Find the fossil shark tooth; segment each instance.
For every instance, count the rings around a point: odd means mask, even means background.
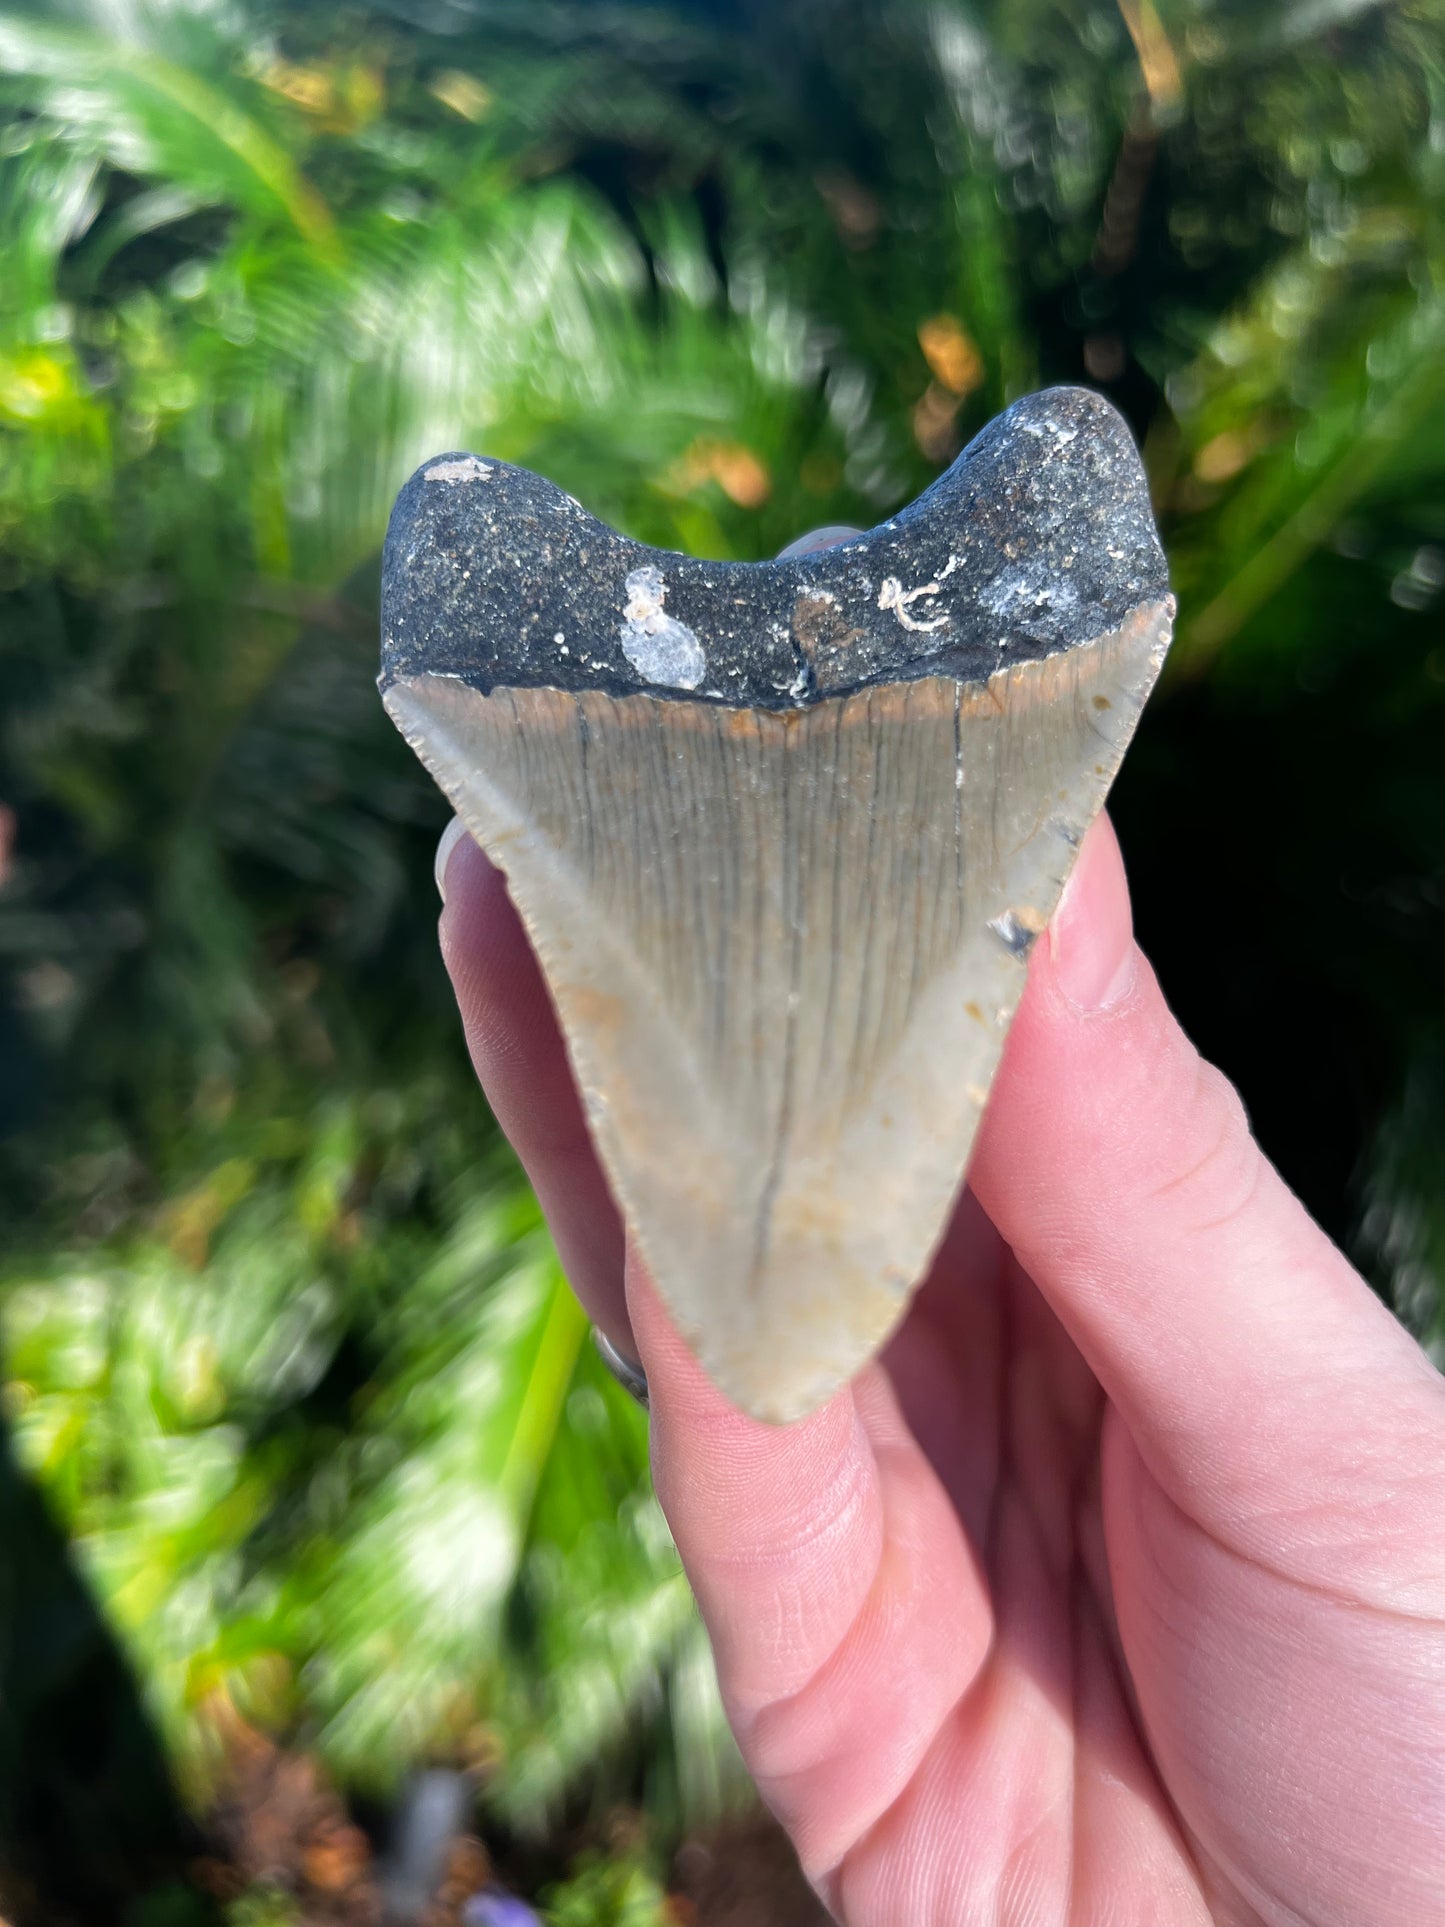
[[[757,1417],[785,1422],[819,1404],[888,1337],[942,1234],[1021,990],[1028,951],[1052,913],[1084,832],[1099,810],[1166,653],[1174,608],[1138,455],[1119,415],[1092,392],[1060,388],[1021,401],[996,420],[910,509],[830,551],[758,564],[711,563],[644,547],[604,526],[553,485],[499,461],[452,453],[423,465],[398,496],[384,558],[382,690],[392,717],[483,847],[504,871],[549,983],[600,1156],[666,1303],[713,1380]]]

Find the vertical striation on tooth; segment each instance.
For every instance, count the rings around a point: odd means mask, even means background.
[[[763,1419],[789,1420],[821,1402],[889,1335],[945,1226],[1036,939],[1118,766],[1168,646],[1173,609],[1136,453],[1114,411],[1083,390],[1035,396],[1004,415],[910,511],[838,550],[769,564],[721,566],[645,549],[604,528],[548,483],[493,462],[483,488],[463,482],[460,456],[441,457],[450,486],[403,490],[387,544],[382,685],[389,713],[501,868],[547,974],[599,1152],[667,1303],[708,1372],[731,1398]]]

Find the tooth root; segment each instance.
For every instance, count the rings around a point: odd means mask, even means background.
[[[665,1301],[710,1376],[756,1417],[785,1422],[818,1405],[883,1344],[944,1230],[1036,942],[1114,775],[1167,648],[1174,610],[1137,457],[1114,411],[1083,391],[1057,391],[1016,405],[905,515],[833,551],[747,567],[698,562],[631,544],[526,471],[464,455],[437,458],[406,486],[393,519],[384,574],[383,692],[393,718],[507,879],[550,986],[600,1157]]]

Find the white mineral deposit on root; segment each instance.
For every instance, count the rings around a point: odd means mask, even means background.
[[[629,572],[624,583],[628,595],[620,637],[624,656],[647,681],[667,687],[694,689],[702,682],[707,670],[702,645],[691,627],[664,612],[666,585],[660,569],[649,563]]]
[[[472,455],[435,462],[425,469],[424,473],[426,481],[450,484],[489,480],[494,472],[493,466]]]
[[[933,581],[905,591],[899,578],[890,576],[885,578],[879,590],[878,606],[881,611],[892,611],[905,629],[916,632],[932,632],[948,626],[949,618],[946,613],[940,613],[931,619],[922,620],[909,613],[909,605],[921,598],[930,598],[940,594],[940,583]]]
[[[1047,608],[1054,613],[1077,607],[1078,594],[1071,584],[1062,581],[1041,566],[1021,565],[1002,574],[980,594],[979,601],[990,613],[1002,619],[1018,615],[1020,611]]]

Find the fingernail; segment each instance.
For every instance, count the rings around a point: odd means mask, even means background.
[[[446,901],[445,879],[447,867],[456,845],[466,834],[465,826],[459,817],[453,817],[444,830],[438,844],[434,861],[434,876],[439,895],[444,905]]]
[[[1134,943],[1128,886],[1118,845],[1110,827],[1102,820],[1089,834],[1050,926],[1050,953],[1057,985],[1071,1004],[1087,1014],[1113,1009],[1127,997],[1135,982],[1137,950]]]
[[[594,1343],[607,1369],[628,1394],[645,1410],[650,1408],[649,1386],[644,1368],[614,1344],[598,1326],[593,1328]]]
[[[810,532],[798,538],[779,551],[778,559],[797,559],[833,547],[858,537],[863,531],[848,525],[830,525]]]

